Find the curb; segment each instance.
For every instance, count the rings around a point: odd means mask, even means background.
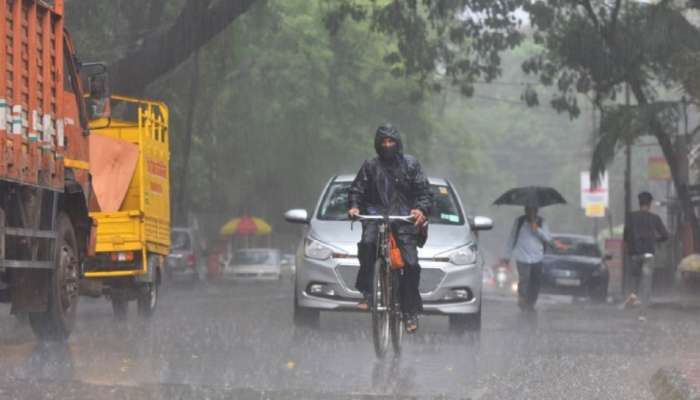
[[[661,368],[653,375],[650,381],[651,390],[656,400],[700,400],[700,395],[692,388],[684,374],[678,368]]]

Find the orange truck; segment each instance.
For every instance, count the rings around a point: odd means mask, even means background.
[[[33,331],[41,338],[62,340],[69,336],[75,322],[83,262],[94,250],[95,228],[88,212],[92,199],[89,170],[89,105],[99,104],[108,93],[103,85],[94,82],[105,82],[106,72],[102,66],[97,74],[87,77],[86,72],[96,65],[78,63],[70,36],[64,29],[64,0],[0,0],[0,301],[11,303],[11,312],[27,314]]]

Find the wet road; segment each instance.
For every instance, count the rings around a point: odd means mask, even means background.
[[[97,392],[102,399],[191,398],[281,399],[408,398],[461,398],[484,399],[540,398],[551,399],[652,399],[648,379],[659,368],[685,352],[699,348],[700,322],[695,314],[667,309],[651,309],[641,319],[639,311],[622,311],[613,306],[573,302],[568,297],[544,297],[535,316],[520,314],[511,297],[490,294],[484,305],[484,323],[480,337],[450,334],[445,317],[423,317],[420,334],[405,339],[403,356],[397,360],[377,361],[372,350],[369,315],[356,313],[323,314],[319,330],[295,329],[292,320],[291,282],[269,284],[176,286],[165,289],[156,316],[150,321],[140,320],[132,303],[127,322],[113,321],[110,303],[103,299],[82,299],[77,328],[66,345],[37,343],[26,325],[10,316],[6,306],[0,307],[0,399],[27,398],[93,399]]]

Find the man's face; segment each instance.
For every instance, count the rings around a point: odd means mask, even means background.
[[[396,146],[396,142],[394,139],[387,137],[383,139],[381,145],[386,149],[391,149],[395,147]]]

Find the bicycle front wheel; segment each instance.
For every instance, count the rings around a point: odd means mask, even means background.
[[[401,271],[399,270],[392,270],[390,273],[390,290],[391,296],[390,319],[390,333],[393,350],[396,355],[401,355],[401,343],[405,327],[401,309],[400,306],[400,294],[399,290]]]
[[[372,315],[372,329],[375,352],[378,358],[383,358],[386,354],[390,338],[390,320],[389,305],[390,299],[386,277],[386,272],[387,266],[383,259],[379,258],[375,263],[373,277],[373,296],[371,305]]]

